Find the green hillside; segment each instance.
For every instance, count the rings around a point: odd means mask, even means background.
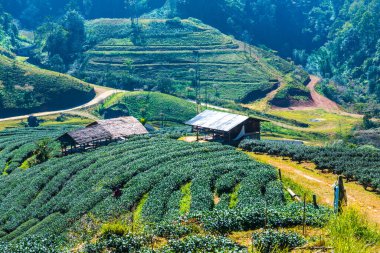
[[[117,94],[106,100],[104,104],[100,105],[97,109],[98,113],[105,118],[110,118],[130,115],[139,118],[143,118],[150,122],[161,121],[176,123],[183,123],[196,115],[196,105],[183,99],[157,92],[132,92],[124,94]]]
[[[185,214],[199,221],[206,232],[225,232],[258,228],[264,225],[264,207],[268,206],[268,224],[273,227],[286,227],[302,224],[302,214],[300,206],[286,203],[281,182],[277,180],[277,171],[270,166],[256,162],[243,153],[231,147],[215,143],[188,143],[157,135],[150,137],[139,137],[97,149],[86,153],[51,159],[26,171],[17,171],[0,179],[0,241],[15,241],[25,238],[48,235],[65,235],[68,230],[85,232],[82,225],[85,219],[97,220],[92,230],[96,235],[96,229],[105,228],[101,225],[116,219],[128,219],[126,215],[132,214],[134,223],[159,224],[164,221],[170,221]],[[308,207],[306,221],[308,225],[322,225],[326,220],[326,208],[316,209]],[[82,242],[70,240],[69,245]],[[92,236],[89,230],[87,236]]]
[[[48,149],[51,157],[52,156],[60,154],[60,148],[58,143],[54,143],[54,139],[66,132],[74,129],[76,127],[65,125],[63,126],[46,127],[28,128],[18,128],[6,130],[0,132],[0,169],[2,174],[6,175],[12,173],[16,168],[21,167],[25,169],[29,167],[31,163],[36,162],[31,160],[35,158],[34,152],[36,151],[38,141],[47,140],[49,144]]]
[[[304,83],[308,78],[307,73],[297,68],[293,65],[269,52],[247,45],[221,33],[217,30],[194,19],[182,20],[178,19],[166,20],[140,20],[138,25],[131,26],[130,20],[124,19],[101,19],[86,22],[87,43],[89,48],[85,53],[84,61],[81,69],[77,72],[78,76],[89,82],[132,90],[136,89],[157,90],[183,97],[194,98],[196,94],[194,80],[196,71],[199,66],[201,84],[201,97],[213,101],[221,99],[247,103],[264,97],[271,91],[277,88],[286,75],[293,77],[292,87],[301,91],[301,95],[308,99],[308,94],[304,94]],[[196,55],[195,51],[199,52],[199,65],[198,67]]]
[[[5,56],[0,55],[0,118],[5,117],[24,114],[41,111],[49,111],[57,109],[63,109],[85,103],[94,97],[95,93],[93,88],[87,84],[79,80],[66,75],[40,69],[31,65],[19,62],[19,61],[10,59]]]

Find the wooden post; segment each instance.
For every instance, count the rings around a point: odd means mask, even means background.
[[[347,203],[347,200],[346,191],[344,187],[343,177],[339,175],[337,184],[334,188],[334,204],[335,212],[340,213],[343,211],[343,205],[344,207]]]
[[[252,234],[251,235],[251,252],[253,253],[254,251],[254,240]]]
[[[304,194],[303,203],[303,234],[305,237],[306,231],[306,194]]]
[[[278,170],[279,174],[279,178],[281,182],[282,180],[282,174],[281,169]]]
[[[319,208],[319,207],[317,203],[317,197],[314,193],[313,198],[313,202],[314,208]]]
[[[346,190],[347,189],[344,189],[343,177],[341,176],[339,176],[338,179],[339,195],[339,212],[341,213],[343,210],[343,206],[347,205]]]

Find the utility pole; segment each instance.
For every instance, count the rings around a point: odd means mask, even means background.
[[[196,92],[196,97],[197,111],[197,115],[200,111],[200,91],[201,84],[200,81],[200,64],[199,66],[200,60],[200,54],[198,50],[194,50],[196,51],[193,51],[194,57],[195,55],[196,63],[195,78],[195,82],[196,88],[195,86]]]

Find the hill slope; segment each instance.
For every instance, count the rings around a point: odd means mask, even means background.
[[[37,148],[37,142],[44,140],[49,140],[49,148],[52,156],[61,154],[59,144],[51,141],[66,132],[77,128],[74,126],[63,125],[65,126],[50,127],[24,128],[9,129],[0,132],[0,173],[6,175],[12,173],[12,171],[21,166],[26,169],[29,166],[27,162],[31,158],[33,158],[33,153]]]
[[[66,75],[40,69],[31,65],[22,63],[4,56],[0,55],[0,118],[42,111],[49,111],[57,109],[62,109],[82,104],[90,100],[95,94],[94,89],[89,85],[77,79]]]
[[[239,182],[237,207],[245,207],[263,202],[264,198],[260,191],[260,187],[266,187],[266,199],[270,206],[283,205],[284,201],[281,183],[277,181],[276,170],[256,162],[234,148],[214,143],[202,144],[184,142],[161,137],[149,138],[142,137],[101,148],[90,152],[54,159],[23,172],[15,172],[8,176],[0,178],[0,238],[7,241],[27,236],[49,233],[63,233],[84,215],[90,212],[96,217],[103,220],[130,212],[145,195],[147,199],[142,206],[141,218],[157,222],[167,218],[179,216],[180,188],[191,181],[191,203],[187,211],[194,212],[212,210],[214,206],[214,190],[224,196],[218,205],[222,208],[229,205],[231,192]],[[121,189],[121,196],[116,198],[114,194],[116,189]]]
[[[105,101],[102,105],[97,108],[97,112],[105,118],[110,118],[130,115],[139,118],[144,118],[148,121],[165,121],[179,123],[183,123],[196,115],[196,105],[180,98],[165,94],[156,92],[139,92],[133,92],[122,94],[117,94]]]
[[[307,73],[273,54],[255,47],[251,47],[229,37],[195,19],[181,20],[177,19],[167,20],[140,20],[139,25],[132,26],[129,19],[100,19],[86,22],[87,42],[90,48],[87,52],[82,67],[76,74],[87,81],[99,84],[132,90],[138,88],[158,90],[184,97],[194,98],[196,85],[194,81],[196,69],[199,67],[201,84],[201,96],[205,99],[207,93],[208,100],[224,99],[247,103],[264,97],[270,92],[278,88],[281,81],[292,86],[288,89],[281,89],[286,93],[282,96],[290,99],[304,97],[300,100],[309,100],[309,95],[303,83],[308,79]],[[199,52],[199,65],[197,63],[197,57],[195,51]]]

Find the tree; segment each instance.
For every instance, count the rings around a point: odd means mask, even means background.
[[[33,153],[35,157],[35,164],[39,164],[44,162],[48,160],[49,159],[51,155],[52,149],[50,146],[51,140],[49,139],[45,139],[38,141],[36,144],[36,148],[34,152]]]
[[[365,116],[364,114],[363,121],[363,128],[366,129],[370,129],[374,127],[375,127],[375,125],[371,120],[371,116],[367,114]]]
[[[29,128],[30,127],[38,127],[39,125],[39,121],[37,117],[33,116],[29,116],[27,120]]]
[[[164,93],[171,94],[175,91],[174,85],[174,81],[172,79],[168,78],[160,78],[157,82],[157,89],[162,92]]]
[[[69,53],[74,54],[79,53],[82,51],[84,42],[85,42],[85,32],[84,19],[77,11],[73,10],[67,12],[65,16],[63,21],[63,25],[65,29],[67,32],[67,41],[68,49]]]

